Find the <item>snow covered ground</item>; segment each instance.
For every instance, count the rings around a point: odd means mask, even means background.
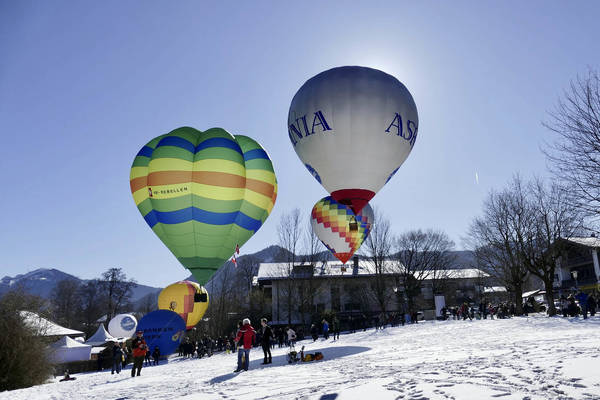
[[[600,316],[586,320],[558,317],[553,319],[538,315],[503,320],[427,322],[415,325],[341,335],[338,341],[305,341],[298,345],[305,344],[308,352],[321,351],[326,357],[321,361],[288,365],[285,359],[285,348],[273,350],[273,364],[263,366],[261,348],[252,350],[249,372],[232,373],[236,366],[236,355],[217,354],[210,358],[184,360],[175,356],[163,365],[143,368],[141,377],[131,378],[129,367],[119,375],[111,375],[109,371],[75,375],[78,380],[67,382],[54,382],[26,389],[0,393],[0,399],[23,400],[37,399],[165,399],[182,398],[187,400],[206,399],[321,399],[325,400],[364,399],[521,399],[600,399]]]

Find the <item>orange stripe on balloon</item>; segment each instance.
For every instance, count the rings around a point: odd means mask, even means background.
[[[237,188],[244,188],[246,185],[246,178],[239,175],[220,172],[208,171],[159,171],[148,174],[148,186],[155,186],[186,183],[191,181],[195,183],[224,187]]]
[[[251,179],[246,179],[246,188],[250,190],[261,194],[267,197],[271,197],[275,189],[273,185],[262,181]]]
[[[147,176],[144,176],[136,178],[130,180],[130,184],[131,192],[134,193],[138,190],[147,186]]]

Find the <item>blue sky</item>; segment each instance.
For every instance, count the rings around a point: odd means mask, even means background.
[[[40,267],[57,268],[84,278],[94,278],[109,267],[119,267],[141,283],[162,286],[189,275],[147,226],[135,207],[129,189],[129,166],[140,147],[150,139],[182,125],[202,130],[216,126],[257,139],[270,152],[279,181],[279,196],[273,212],[259,232],[242,247],[242,253],[252,253],[277,242],[276,228],[282,214],[298,207],[307,217],[314,203],[327,194],[300,163],[287,137],[287,113],[292,96],[307,79],[334,66],[359,65],[378,68],[399,78],[413,94],[419,113],[419,137],[411,154],[397,174],[370,202],[390,219],[396,234],[412,228],[442,228],[461,248],[461,239],[490,189],[503,187],[516,171],[526,176],[547,174],[545,160],[539,149],[544,140],[552,138],[541,124],[571,80],[600,64],[598,3],[569,3],[540,1],[422,2],[258,2],[18,1],[0,0],[0,159],[2,227],[0,231],[1,275],[14,275]]]

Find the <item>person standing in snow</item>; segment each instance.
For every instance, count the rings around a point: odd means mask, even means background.
[[[329,336],[329,326],[328,322],[324,319],[322,321],[322,326],[324,339],[327,340]]]
[[[574,297],[578,300],[582,315],[583,314],[583,319],[587,319],[587,314],[588,310],[587,307],[588,295],[584,292],[580,290],[578,294]]]
[[[313,341],[314,343],[318,338],[318,329],[315,324],[312,324],[310,330]]]
[[[590,316],[595,316],[597,305],[596,296],[592,293],[588,298],[587,303],[588,309],[590,313]]]
[[[267,319],[262,317],[261,322],[262,330],[261,341],[261,345],[263,350],[264,356],[264,360],[262,364],[268,364],[272,363],[271,346],[271,340],[273,337],[273,333],[271,327],[267,323]]]
[[[333,339],[335,340],[339,339],[340,329],[340,323],[337,317],[334,317],[332,324],[333,330]]]
[[[143,331],[136,331],[136,338],[133,339],[132,344],[132,351],[134,360],[133,365],[131,372],[132,377],[136,376],[136,369],[137,371],[137,376],[139,376],[142,368],[147,351],[147,345],[143,337]]]
[[[120,346],[118,342],[113,342],[112,353],[113,351],[112,358],[112,367],[111,374],[115,373],[119,374],[121,370],[122,361],[123,357],[123,351]]]
[[[238,346],[238,362],[237,369],[233,372],[239,372],[243,369],[244,371],[248,371],[250,350],[251,349],[256,337],[255,331],[251,324],[250,320],[248,318],[244,318],[242,326],[238,332],[235,340]]]
[[[155,346],[155,347],[152,354],[153,361],[153,365],[159,365],[160,351],[160,350],[158,346]]]
[[[296,334],[294,330],[290,327],[287,327],[286,329],[288,342],[290,347],[294,347],[296,339]]]

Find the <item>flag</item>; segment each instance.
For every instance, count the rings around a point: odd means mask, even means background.
[[[239,246],[240,245],[236,244],[236,252],[239,256],[240,253]]]
[[[231,261],[234,263],[235,267],[237,267],[237,261],[235,255],[236,254],[234,254]]]

